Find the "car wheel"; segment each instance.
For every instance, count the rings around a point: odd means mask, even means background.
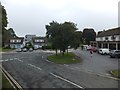
[[[118,58],[117,54],[116,56],[115,54],[115,58]]]
[[[110,58],[113,58],[111,55]]]

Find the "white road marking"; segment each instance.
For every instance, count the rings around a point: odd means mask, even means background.
[[[11,59],[9,60],[13,60],[15,59]]]
[[[65,64],[63,65],[68,67],[70,65]]]
[[[6,62],[10,60],[7,59],[5,60],[0,60],[0,62]]]
[[[15,58],[13,59],[17,59],[19,58]]]
[[[42,70],[42,69],[31,64],[27,64],[30,66],[36,68],[40,70]]]
[[[50,73],[51,75],[62,80],[71,84],[79,88],[83,89],[84,88],[79,85],[73,82],[61,77],[52,73]]]
[[[22,60],[19,60],[18,59],[19,58],[15,58],[11,59],[13,58],[10,59],[0,60],[0,62],[4,62],[11,61],[17,59],[19,62],[20,61]]]
[[[54,63],[48,60],[44,60],[50,63]]]
[[[2,60],[5,61],[9,61],[7,58],[6,60]]]
[[[42,56],[42,60],[44,57],[45,56]]]
[[[84,70],[80,70],[80,68],[76,67],[72,68],[69,68],[73,70],[78,70],[84,72],[95,75],[103,77],[105,77],[116,80],[120,80],[120,79],[113,77],[109,76],[111,75],[106,73],[100,74],[99,74],[89,70],[85,70],[84,68]]]
[[[22,60],[18,59],[17,58],[18,61],[23,62]]]
[[[105,75],[99,74],[97,74],[98,76],[105,77],[116,80],[120,80],[119,78],[117,78]]]
[[[105,74],[110,76],[112,74],[107,74],[107,73]]]

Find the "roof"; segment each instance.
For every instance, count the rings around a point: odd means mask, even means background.
[[[46,37],[34,37],[32,38],[33,40],[38,39],[46,39]]]
[[[24,39],[24,37],[16,37],[14,38],[10,38],[13,39]]]
[[[32,39],[33,41],[37,39],[43,40],[47,40],[47,38],[45,37],[33,37]]]
[[[120,27],[112,29],[111,29],[104,31],[103,31],[97,35],[97,37],[110,36],[116,35],[120,35]]]

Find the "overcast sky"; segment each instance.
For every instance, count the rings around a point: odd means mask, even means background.
[[[84,31],[82,30],[86,27],[91,27],[95,29],[95,31],[100,31],[104,29],[110,29],[118,26],[118,1],[120,0],[1,0],[2,5],[4,5],[8,15],[7,15],[9,23],[8,26],[9,27],[13,28],[18,36],[23,36],[27,34],[34,34],[42,36],[45,36],[46,31],[45,26],[45,25],[50,24],[48,23],[54,20],[60,23],[67,21],[70,21],[75,23],[80,31]]]

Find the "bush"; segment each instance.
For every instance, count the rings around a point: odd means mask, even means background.
[[[3,47],[3,49],[12,49],[9,47]]]
[[[53,49],[52,46],[42,46],[43,51],[44,50],[49,49]]]

